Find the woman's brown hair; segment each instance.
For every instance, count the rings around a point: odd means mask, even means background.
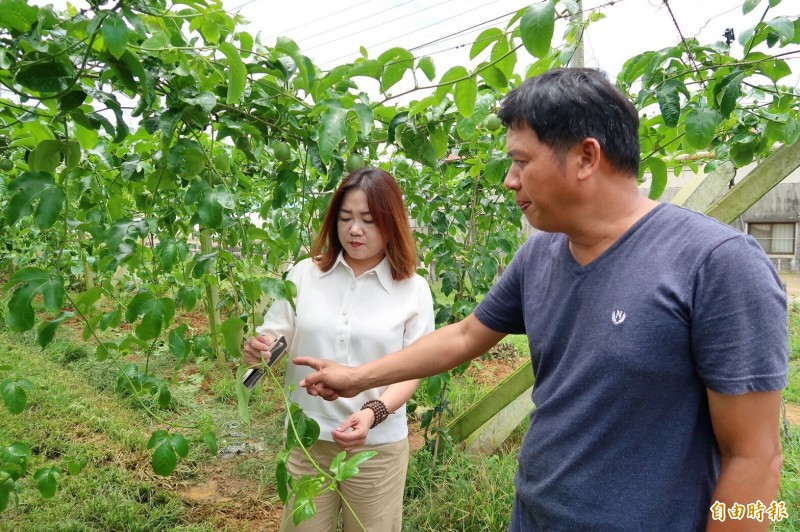
[[[369,210],[376,227],[386,242],[386,253],[391,269],[393,279],[400,280],[411,277],[416,271],[416,251],[401,191],[396,181],[389,173],[377,168],[365,167],[353,172],[345,178],[334,194],[324,220],[323,225],[312,247],[311,254],[323,272],[331,269],[343,248],[338,236],[337,225],[338,217],[345,195],[352,190],[360,189],[365,193]]]

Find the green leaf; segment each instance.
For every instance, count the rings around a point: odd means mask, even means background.
[[[236,48],[231,43],[225,42],[220,44],[218,48],[226,57],[228,61],[228,83],[226,101],[228,105],[238,103],[244,93],[247,76],[247,70]]]
[[[329,470],[333,475],[336,480],[339,481],[338,475],[341,465],[344,460],[346,456],[346,451],[341,451],[332,461],[329,467]]]
[[[59,311],[63,303],[64,295],[64,279],[60,276],[52,277],[48,272],[35,268],[25,268],[14,274],[6,285],[6,290],[12,286],[16,287],[8,303],[9,312],[7,323],[12,330],[19,331],[29,330],[34,325],[34,312],[32,306],[32,301],[37,294],[42,294],[46,308],[52,312]]]
[[[276,468],[276,472],[275,476],[276,482],[276,488],[280,499],[284,504],[287,503],[289,496],[289,486],[291,475],[289,474],[286,461],[288,456],[288,452],[283,451],[280,453]]]
[[[141,292],[134,297],[129,304],[126,313],[126,320],[130,323],[135,322],[141,314],[142,320],[135,330],[136,336],[143,340],[149,340],[158,337],[161,332],[164,320],[164,305],[162,301],[154,298],[152,294],[148,292]]]
[[[236,358],[241,358],[242,356],[241,346],[242,342],[242,333],[245,323],[240,317],[233,316],[227,319],[221,324],[220,329],[222,333],[225,346],[229,353]]]
[[[313,518],[316,514],[316,508],[314,502],[323,481],[305,476],[300,479],[296,488],[295,496],[293,502],[293,522],[296,527],[301,522]]]
[[[66,197],[61,187],[57,185],[50,174],[42,172],[25,172],[9,183],[8,192],[12,196],[6,208],[6,224],[13,225],[33,211],[35,224],[42,229],[47,229],[54,224],[63,208]],[[36,201],[38,205],[34,208]]]
[[[43,498],[51,498],[56,494],[58,483],[58,478],[61,474],[61,470],[57,467],[46,467],[38,469],[34,474],[33,477],[37,484],[38,489]]]
[[[112,13],[106,17],[102,24],[102,36],[109,51],[115,58],[120,59],[126,50],[128,40],[129,30],[123,19],[115,13]]]
[[[722,78],[714,87],[713,92],[719,111],[723,118],[727,118],[733,111],[736,107],[738,99],[742,96],[742,89],[741,87],[744,75],[742,71],[736,70]]]
[[[478,88],[476,80],[473,78],[469,78],[455,84],[454,98],[457,107],[462,116],[469,118],[474,111]]]
[[[413,62],[414,58],[412,53],[404,48],[394,47],[382,53],[378,58],[384,65],[380,80],[381,84],[381,91],[385,92],[401,80],[405,74],[407,70],[413,68]]]
[[[0,393],[10,413],[15,414],[21,413],[25,408],[27,404],[27,395],[26,391],[32,391],[33,385],[28,379],[21,379],[13,380],[9,379],[0,383]]]
[[[662,116],[666,125],[670,127],[676,127],[680,117],[680,94],[678,86],[683,86],[682,82],[676,79],[672,79],[665,82],[657,89],[656,96]]]
[[[384,67],[383,62],[376,60],[365,60],[355,63],[349,70],[348,74],[351,78],[360,76],[369,77],[379,81]]]
[[[786,41],[790,41],[794,37],[795,29],[793,21],[787,17],[779,17],[767,22],[767,25],[773,29]]]
[[[55,93],[68,89],[73,83],[74,70],[71,66],[67,66],[63,63],[56,61],[50,61],[21,66],[14,79],[22,86],[39,93]]]
[[[184,323],[169,332],[168,341],[170,352],[179,360],[184,360],[187,354],[187,348],[185,339],[185,335],[188,329],[188,325]]]
[[[667,168],[664,161],[655,157],[650,157],[645,163],[650,170],[651,174],[651,182],[649,196],[650,199],[658,199],[662,194],[667,184]]]
[[[31,450],[29,444],[22,442],[16,442],[4,449],[0,458],[0,464],[3,464],[3,470],[10,475],[12,480],[17,480],[27,473],[28,461],[31,456]]]
[[[79,474],[86,466],[88,462],[85,456],[79,456],[67,461],[67,467],[69,475],[73,476]]]
[[[147,447],[149,449],[165,444],[169,442],[169,433],[164,430],[155,430],[151,436],[148,442]]]
[[[170,475],[175,469],[177,465],[177,456],[175,450],[167,443],[162,443],[155,451],[152,457],[151,464],[153,469],[158,475],[165,476]]]
[[[214,191],[209,191],[201,196],[197,211],[202,225],[212,229],[217,229],[221,227],[223,222],[225,209],[222,203],[218,201],[219,197]]]
[[[168,408],[171,402],[172,398],[171,394],[167,385],[163,383],[163,385],[158,386],[157,391],[158,389],[156,400],[159,407],[160,408],[164,409]]]
[[[435,74],[435,66],[433,60],[428,56],[424,56],[418,60],[417,67],[425,74],[429,81],[433,81]]]
[[[745,1],[742,7],[742,11],[745,15],[749,13],[755,9],[761,1],[762,0],[745,0]]]
[[[374,125],[375,120],[373,111],[370,106],[362,103],[357,103],[352,106],[354,111],[358,117],[361,128],[362,135],[365,137],[369,137]]]
[[[493,65],[488,67],[484,62],[478,69],[478,75],[482,77],[486,82],[489,85],[494,89],[501,90],[505,89],[508,85],[508,80],[505,75],[500,69]]]
[[[0,3],[0,28],[12,29],[18,32],[23,33],[28,32],[33,24],[37,22],[38,18],[39,8],[28,4],[27,0],[2,0]]]
[[[184,436],[177,433],[170,436],[170,445],[176,452],[179,456],[184,458],[188,456],[189,449],[188,442]]]
[[[205,430],[207,431],[203,431],[203,441],[204,443],[210,451],[212,455],[216,456],[218,453],[218,446],[216,438],[214,432],[210,430]]]
[[[0,484],[0,514],[7,508],[9,500],[9,492],[5,486],[7,484]],[[0,15],[0,20],[2,19],[2,15]]]
[[[435,159],[442,159],[447,154],[448,144],[448,135],[443,129],[436,127],[430,133],[430,143],[434,150]]]
[[[500,28],[488,28],[480,33],[472,44],[469,55],[470,59],[474,59],[480,53],[494,42],[506,36]]]
[[[785,145],[790,146],[794,144],[800,137],[800,122],[791,116],[786,122],[785,131],[785,136],[784,141]]]
[[[318,143],[320,156],[324,163],[329,163],[334,150],[345,137],[347,130],[346,118],[348,111],[337,104],[332,104],[322,115],[320,119],[321,123],[318,131],[319,139]]]
[[[435,105],[438,105],[449,91],[455,81],[468,78],[469,74],[466,68],[462,66],[455,66],[446,71],[440,80],[434,94]]]
[[[359,472],[358,466],[362,463],[378,454],[376,451],[366,451],[358,453],[342,465],[337,476],[336,475],[337,480],[344,480],[355,477]]]
[[[156,256],[163,269],[170,272],[178,260],[183,260],[188,256],[189,250],[188,244],[183,241],[177,242],[170,237],[160,241],[155,250]]]
[[[527,7],[520,20],[520,34],[523,44],[528,52],[535,57],[539,58],[543,57],[549,52],[553,35],[555,22],[555,5],[551,0],[547,0]]]
[[[697,149],[704,149],[710,144],[714,137],[716,129],[722,118],[718,112],[714,109],[703,107],[690,110],[686,116],[685,124],[686,132],[686,140],[690,147]]]
[[[52,320],[46,320],[41,322],[38,329],[37,342],[38,345],[43,348],[51,342],[59,325],[66,319],[69,318],[74,317],[75,313],[64,311],[57,317]]]
[[[748,144],[732,144],[730,151],[730,157],[737,167],[742,167],[752,162],[755,155],[755,151],[757,146],[755,142]]]
[[[490,59],[494,66],[500,70],[507,79],[511,79],[513,76],[517,58],[516,53],[512,48],[511,43],[505,39],[500,39],[494,44],[490,55]]]
[[[41,173],[54,174],[56,169],[61,162],[62,151],[64,147],[62,141],[52,140],[46,140],[39,143],[29,156],[28,162],[30,170]]]

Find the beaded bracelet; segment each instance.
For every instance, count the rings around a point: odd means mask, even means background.
[[[370,428],[373,428],[384,421],[389,415],[395,413],[389,411],[385,404],[380,400],[377,399],[368,401],[361,407],[361,411],[368,408],[374,411],[375,417],[374,422]]]

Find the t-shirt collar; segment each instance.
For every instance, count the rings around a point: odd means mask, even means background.
[[[391,294],[393,283],[391,268],[387,255],[373,268],[363,273],[362,275],[368,275],[372,272],[374,272],[383,288],[385,289],[387,293]],[[344,267],[352,272],[352,270],[346,262],[344,258],[344,252],[341,250],[332,268],[326,272],[321,272],[320,277],[328,274],[338,267]]]

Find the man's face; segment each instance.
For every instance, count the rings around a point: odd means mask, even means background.
[[[558,218],[564,216],[563,208],[571,202],[572,197],[564,161],[549,147],[541,143],[533,130],[527,126],[510,128],[507,134],[507,153],[513,162],[503,184],[515,194],[515,199],[529,223],[539,230],[554,232],[562,230]]]

